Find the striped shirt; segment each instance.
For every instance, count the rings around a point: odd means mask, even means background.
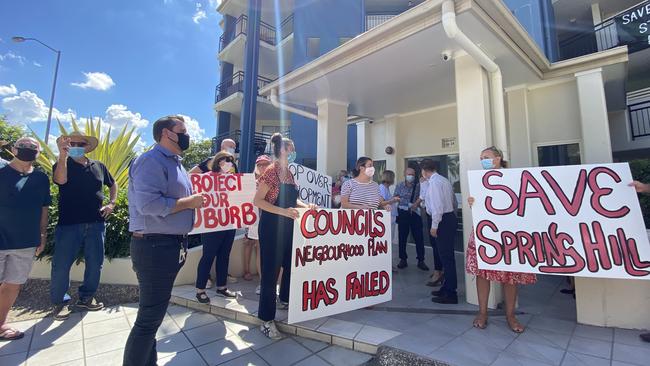
[[[360,183],[355,179],[351,179],[344,183],[341,189],[341,196],[347,198],[348,198],[350,204],[361,206],[365,209],[378,209],[379,205],[382,200],[378,184],[376,182],[372,181],[368,183]]]

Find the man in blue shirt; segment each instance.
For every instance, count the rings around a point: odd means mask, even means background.
[[[0,323],[0,340],[13,340],[22,338],[24,334],[18,330],[9,327],[6,323],[8,313],[19,293],[22,284],[26,282],[32,267],[34,255],[38,255],[43,251],[47,238],[48,207],[51,203],[49,180],[48,176],[41,171],[34,169],[33,164],[40,152],[40,144],[33,138],[26,137],[17,140],[12,149],[15,158],[8,162],[0,162]]]
[[[128,339],[124,353],[123,364],[137,366],[156,365],[157,361],[156,340],[155,335],[165,315],[171,295],[172,287],[179,270],[184,265],[187,248],[187,234],[192,230],[194,210],[203,205],[203,197],[199,194],[192,195],[189,177],[181,162],[180,154],[189,147],[189,138],[184,120],[181,116],[167,116],[155,121],[153,128],[153,136],[157,144],[134,161],[130,169],[128,190],[130,225],[129,229],[133,234],[130,246],[132,262],[138,279],[140,292],[138,314]]]

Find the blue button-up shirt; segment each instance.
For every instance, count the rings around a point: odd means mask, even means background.
[[[128,192],[130,221],[129,226],[129,231],[147,234],[169,234],[184,235],[191,231],[193,224],[194,210],[187,210],[171,213],[179,198],[187,197],[192,194],[191,185],[188,174],[182,165],[180,157],[158,144],[153,149],[144,153],[133,162],[129,172],[129,183]]]

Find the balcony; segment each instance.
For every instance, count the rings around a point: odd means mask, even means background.
[[[632,138],[633,140],[638,138],[650,136],[650,101],[647,101],[629,105],[628,104],[628,109]]]
[[[393,18],[397,16],[399,14],[367,14],[365,18],[365,31],[367,31]]]
[[[236,143],[236,152],[240,152],[241,130],[235,130],[222,134],[218,135],[212,139],[212,150],[213,154],[217,152],[221,146],[221,142],[225,139],[233,139]],[[255,156],[259,156],[265,153],[268,153],[267,149],[267,145],[272,135],[270,134],[259,132],[254,132],[254,148]],[[290,138],[290,128],[282,132],[283,136]]]
[[[234,29],[231,35],[223,34],[220,38],[219,52],[221,52],[236,39],[241,35],[246,35],[248,24],[248,19],[246,15],[242,15],[236,20]],[[260,24],[260,41],[272,46],[276,46],[278,43],[278,33],[276,28],[262,21]],[[280,26],[279,40],[280,42],[293,33],[294,21],[293,14],[284,19]]]
[[[215,105],[232,95],[239,92],[243,93],[244,83],[244,71],[240,71],[235,73],[231,78],[220,83],[215,89]],[[258,76],[257,85],[258,89],[263,87],[274,81],[274,80],[260,76]]]

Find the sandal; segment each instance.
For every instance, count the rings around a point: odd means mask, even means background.
[[[488,316],[486,315],[480,314],[478,315],[477,315],[473,322],[473,327],[480,329],[486,329],[488,324]]]
[[[253,278],[252,274],[249,272],[245,272],[243,276],[243,279],[247,281],[251,281]]]
[[[205,304],[210,302],[209,296],[205,293],[207,292],[198,292],[196,295],[197,300],[201,303]]]
[[[507,322],[510,329],[515,333],[520,334],[524,332],[525,328],[515,317],[511,317],[513,318],[507,318]]]
[[[24,337],[24,333],[16,329],[10,328],[8,329],[4,329],[0,335],[0,340],[5,341],[9,341],[22,339]]]

